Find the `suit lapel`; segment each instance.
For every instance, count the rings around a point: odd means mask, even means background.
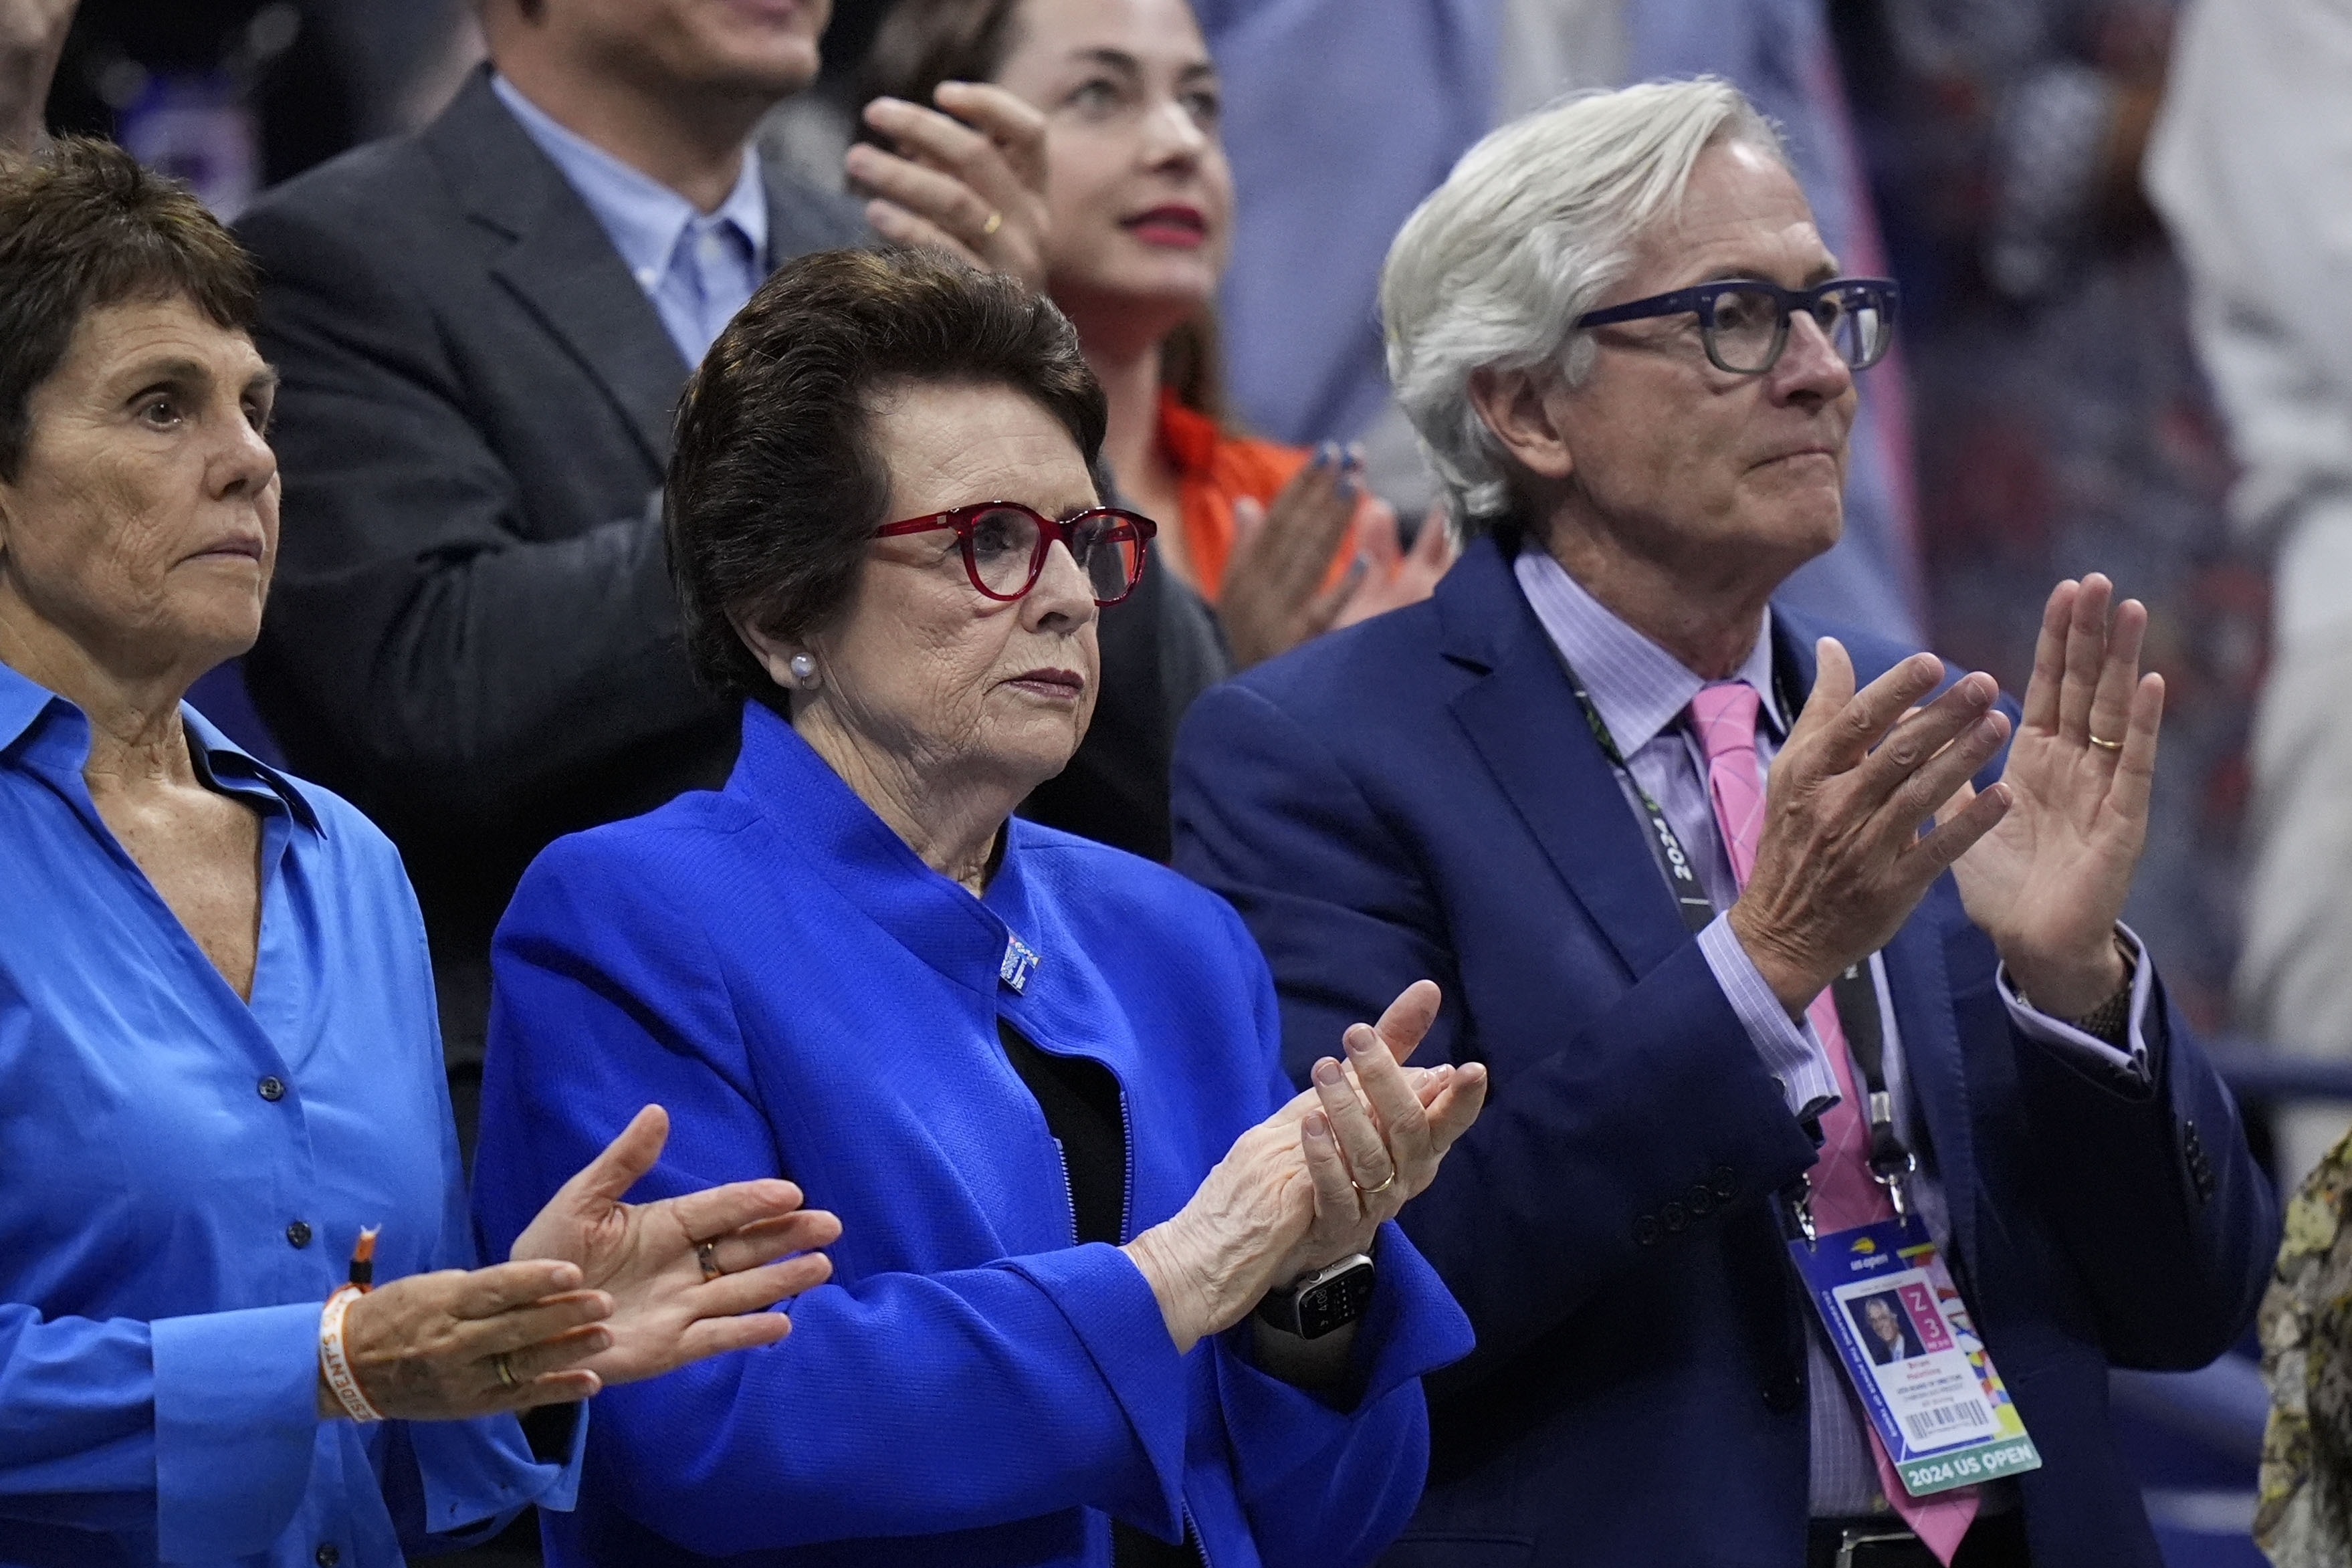
[[[1581,714],[1555,650],[1520,592],[1498,548],[1488,538],[1475,545],[1438,588],[1450,659],[1486,668],[1486,675],[1453,700],[1454,716],[1546,855],[1632,975],[1639,977],[1664,961],[1688,936],[1638,821],[1622,804],[1620,786]]]
[[[625,417],[646,456],[657,471],[667,464],[672,411],[689,369],[594,214],[496,97],[486,68],[473,78],[424,138],[471,218],[512,241],[491,263],[490,272],[582,365]]]

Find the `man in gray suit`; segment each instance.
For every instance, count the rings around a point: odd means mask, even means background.
[[[284,537],[264,635],[247,669],[257,700],[296,767],[350,796],[398,841],[421,897],[441,987],[445,1042],[467,1131],[487,1011],[488,939],[524,865],[553,836],[654,807],[683,789],[721,782],[736,746],[734,716],[695,688],[679,646],[657,513],[673,404],[693,363],[770,268],[799,253],[883,238],[938,246],[1037,280],[1044,232],[1042,117],[992,87],[947,88],[935,110],[880,99],[866,117],[898,149],[857,148],[850,171],[875,197],[860,207],[761,164],[749,140],[763,111],[812,79],[830,0],[482,0],[491,61],[421,133],[362,148],[265,195],[238,225],[266,271],[259,346],[284,376],[274,437],[285,480]]]

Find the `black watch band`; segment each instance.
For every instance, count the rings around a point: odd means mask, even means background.
[[[1359,1252],[1268,1292],[1256,1310],[1256,1316],[1272,1328],[1302,1339],[1315,1340],[1359,1320],[1367,1312],[1375,1280],[1375,1266],[1370,1256]]]

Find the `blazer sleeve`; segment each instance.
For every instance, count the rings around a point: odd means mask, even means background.
[[[840,1539],[973,1530],[1087,1504],[1171,1537],[1180,1535],[1189,1379],[1149,1285],[1119,1249],[1091,1244],[936,1273],[883,1272],[813,1290],[792,1304],[793,1334],[779,1345],[711,1359],[599,1396],[588,1481],[628,1515],[685,1548],[714,1556]],[[636,1198],[665,1197],[721,1182],[792,1174],[755,1088],[719,962],[690,914],[586,856],[572,840],[542,856],[526,878],[499,935],[475,1205],[488,1251],[501,1253],[543,1200],[649,1102],[669,1108],[672,1137]]]
[[[1175,772],[1176,866],[1234,904],[1265,949],[1280,990],[1288,1070],[1299,1079],[1351,1022],[1372,1019],[1412,980],[1433,978],[1448,998],[1417,1061],[1503,1061],[1481,1118],[1454,1148],[1433,1186],[1402,1211],[1401,1226],[1450,1288],[1477,1330],[1477,1350],[1444,1381],[1475,1381],[1510,1360],[1656,1249],[1695,1245],[1725,1216],[1775,1191],[1813,1163],[1816,1155],[1693,938],[1627,985],[1592,1016],[1531,1039],[1505,1038],[1504,1030],[1539,1030],[1498,1008],[1491,1027],[1463,983],[1436,892],[1421,875],[1419,858],[1372,810],[1344,765],[1281,708],[1244,683],[1226,683],[1196,702],[1179,737]],[[1708,1201],[1677,1231],[1665,1228],[1659,1212],[1699,1191]]]
[[[2042,1207],[2078,1265],[2078,1276],[2095,1312],[2105,1352],[2114,1364],[2151,1371],[2201,1368],[2231,1347],[2253,1320],[2281,1237],[2275,1189],[2249,1150],[2233,1099],[2157,976],[2148,1017],[2149,1082],[2032,1038],[2011,1025],[2026,1111],[2029,1156]]]
[[[1345,1400],[1329,1400],[1257,1370],[1248,1351],[1255,1333],[1248,1321],[1213,1340],[1218,1396],[1251,1536],[1268,1568],[1338,1568],[1370,1562],[1405,1526],[1424,1485],[1429,1450],[1427,1410],[1420,1378],[1468,1354],[1475,1342],[1469,1322],[1429,1264],[1393,1222],[1381,1227],[1372,1250],[1378,1275],[1370,1309],[1357,1329],[1355,1383]],[[1236,920],[1234,939],[1258,997],[1256,1014],[1269,1080],[1269,1113],[1297,1092],[1281,1069],[1281,1015],[1265,963]]]
[[[383,794],[427,809],[490,818],[621,749],[712,715],[677,651],[678,626],[655,500],[570,538],[530,540],[520,528],[528,501],[484,429],[491,412],[472,406],[440,319],[418,285],[386,264],[377,235],[282,203],[252,214],[239,231],[267,274],[257,340],[284,379],[272,434],[285,482],[285,519],[267,632],[252,664],[257,692],[274,716],[290,706],[304,727],[324,727],[340,755],[359,760]]]

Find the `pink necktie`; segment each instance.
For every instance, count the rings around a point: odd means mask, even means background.
[[[1691,722],[1706,763],[1709,796],[1738,884],[1745,888],[1754,866],[1765,810],[1763,773],[1755,747],[1760,695],[1743,681],[1706,685],[1691,701]],[[1847,1047],[1830,991],[1825,990],[1811,1003],[1807,1013],[1832,1061],[1842,1099],[1821,1120],[1825,1141],[1811,1174],[1812,1213],[1822,1233],[1895,1218],[1892,1204],[1867,1167],[1868,1141],[1852,1080]],[[1958,1489],[1917,1500],[1906,1492],[1875,1430],[1869,1430],[1870,1447],[1885,1493],[1897,1512],[1937,1557],[1948,1565],[1977,1511],[1979,1497],[1975,1488]]]

